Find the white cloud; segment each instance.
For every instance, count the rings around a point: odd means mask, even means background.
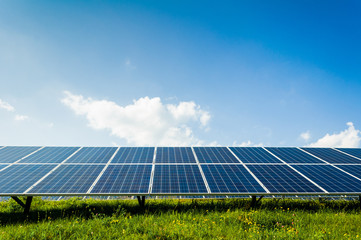
[[[29,119],[29,117],[25,115],[20,115],[16,114],[14,119],[17,121],[23,121]]]
[[[127,59],[124,64],[126,68],[133,70],[136,69],[136,65],[135,67],[130,60],[131,59]]]
[[[6,102],[1,100],[0,98],[0,109],[4,109],[8,111],[13,112],[15,111],[15,108],[13,106]]]
[[[247,141],[243,141],[245,142],[237,143],[235,140],[232,145],[235,147],[262,147],[263,145],[263,143],[260,143],[256,144],[249,140]]]
[[[308,141],[310,140],[311,136],[311,135],[309,131],[305,131],[307,132],[304,132],[300,134],[300,138],[307,142]]]
[[[360,130],[355,129],[355,128],[352,122],[348,122],[347,124],[348,128],[338,133],[330,134],[326,134],[326,135],[315,142],[310,144],[309,146],[314,147],[358,147],[360,146],[361,138],[361,134]]]
[[[152,98],[144,97],[133,101],[133,103],[125,106],[118,105],[114,102],[105,100],[95,100],[91,98],[85,98],[80,95],[75,95],[65,90],[65,96],[62,100],[62,103],[69,107],[78,115],[82,115],[86,117],[91,128],[101,130],[109,130],[111,134],[126,140],[130,144],[138,146],[149,146],[147,145],[169,146],[202,145],[204,142],[195,137],[192,128],[197,125],[203,128],[207,127],[210,119],[210,114],[206,111],[202,110],[199,105],[192,102],[181,102],[176,105],[170,104],[163,104],[159,97]]]

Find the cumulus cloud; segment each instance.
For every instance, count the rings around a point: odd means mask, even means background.
[[[311,135],[309,131],[305,131],[307,132],[304,132],[300,134],[300,138],[307,142],[308,141],[310,140],[311,136]]]
[[[309,146],[312,147],[358,147],[360,146],[361,138],[361,134],[360,130],[356,129],[355,128],[352,122],[348,122],[347,124],[348,128],[338,133],[330,134],[326,134],[326,135],[315,142],[310,144]]]
[[[0,99],[0,109],[4,109],[8,111],[13,112],[15,111],[15,108],[13,106],[6,102]]]
[[[263,147],[263,143],[256,143],[258,144],[251,142],[253,141],[247,140],[249,141],[243,141],[245,142],[237,143],[235,140],[232,145],[235,147]]]
[[[90,98],[85,98],[81,95],[75,95],[68,91],[65,91],[65,96],[61,101],[78,115],[85,116],[88,121],[88,124],[91,128],[101,130],[109,130],[113,135],[126,140],[130,144],[137,146],[157,145],[158,146],[174,146],[201,145],[204,143],[193,135],[193,127],[207,128],[210,118],[210,114],[192,101],[188,102],[181,102],[177,104],[164,104],[159,97],[150,98],[144,97],[133,101],[133,103],[125,106],[121,106],[112,101],[104,100],[97,100]]]
[[[29,119],[29,117],[25,115],[22,115],[16,114],[14,119],[17,121],[23,121]]]

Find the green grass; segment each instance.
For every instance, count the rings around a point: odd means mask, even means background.
[[[22,208],[14,201],[0,202],[0,239],[118,239],[122,238],[135,239],[237,239],[245,238],[262,239],[357,239],[361,237],[361,216],[360,203],[356,201],[334,201],[271,199],[263,199],[255,209],[250,208],[250,199],[191,200],[147,200],[144,210],[139,207],[137,201],[129,200],[82,200],[75,198],[69,200],[55,201],[44,201],[39,198],[34,198],[31,211],[28,217],[24,217]]]

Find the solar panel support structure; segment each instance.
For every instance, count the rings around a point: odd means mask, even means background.
[[[258,201],[257,198],[255,195],[252,195],[252,199],[250,207],[253,208],[257,206],[257,205],[261,200],[264,196],[263,195],[259,197]]]
[[[33,196],[28,196],[26,199],[25,205],[17,196],[11,196],[11,198],[17,202],[20,206],[24,208],[24,215],[28,215],[30,211],[30,207],[32,202]]]
[[[140,206],[141,207],[143,208],[145,205],[145,196],[137,196],[137,199]]]

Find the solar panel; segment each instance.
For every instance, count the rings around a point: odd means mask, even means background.
[[[24,157],[37,150],[41,148],[39,147],[6,147],[1,149],[0,150],[0,163],[12,163],[19,160]]]
[[[240,163],[226,147],[194,147],[194,150],[197,156],[199,163]]]
[[[46,147],[24,159],[19,162],[22,163],[60,163],[63,161],[78,149],[80,148],[78,147]]]
[[[308,192],[313,193],[322,193],[323,191],[291,168],[286,165],[248,165],[248,167],[253,174],[261,181],[270,192],[275,193],[304,193]]]
[[[41,164],[37,165],[23,164],[21,165],[13,165],[7,168],[0,172],[0,194],[11,194],[22,193],[25,191],[54,168],[54,165],[49,165]]]
[[[263,148],[257,147],[230,147],[231,151],[244,163],[282,163],[280,160],[270,154],[265,150]]]
[[[196,163],[192,150],[190,147],[158,147],[157,150],[156,158],[155,163]]]
[[[339,150],[346,153],[361,159],[361,149],[359,148],[336,148]]]
[[[28,193],[53,193],[57,194],[68,193],[86,193],[100,173],[104,167],[104,165],[67,165],[62,165],[48,176],[32,189]]]
[[[332,164],[337,164],[337,163],[341,164],[346,163],[360,163],[361,165],[361,160],[357,159],[342,153],[333,149],[327,148],[301,148],[312,154]]]
[[[152,163],[153,161],[154,151],[155,147],[121,147],[111,162],[112,164],[115,163]]]
[[[283,147],[267,147],[266,149],[268,150],[277,156],[284,161],[288,163],[324,163],[324,162],[302,151],[297,148]]]
[[[294,165],[293,167],[297,169],[297,170],[305,175],[327,191],[335,193],[344,193],[361,192],[361,181],[357,180],[356,178],[352,177],[330,165]]]
[[[338,165],[336,166],[351,174],[361,179],[361,165]]]
[[[201,175],[198,165],[155,165],[154,174],[153,184],[152,189],[152,193],[180,194],[181,193],[207,193],[207,190]]]
[[[152,167],[152,165],[109,165],[105,172],[94,187],[91,192],[95,193],[148,193]]]
[[[84,147],[78,152],[66,161],[66,163],[107,163],[115,152],[117,148],[115,147]]]
[[[252,176],[246,169],[243,165],[239,164],[219,165],[205,164],[201,166],[210,189],[212,193],[264,193],[266,192],[258,182]]]

